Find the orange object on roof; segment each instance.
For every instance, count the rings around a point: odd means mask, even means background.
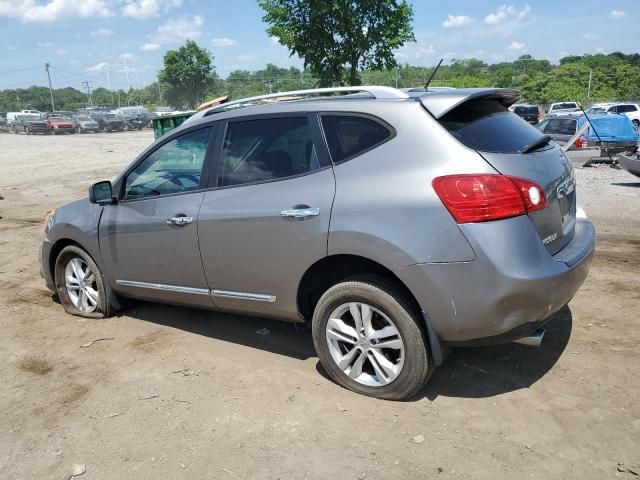
[[[228,96],[222,96],[214,99],[201,104],[201,105],[197,107],[196,111],[201,111],[208,108],[227,102],[229,98]]]

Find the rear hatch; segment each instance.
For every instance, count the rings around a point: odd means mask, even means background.
[[[514,91],[497,89],[481,91],[472,89],[467,97],[451,95],[451,104],[447,107],[441,94],[439,99],[428,95],[421,98],[423,105],[451,135],[464,145],[475,150],[500,174],[527,179],[536,183],[545,193],[548,205],[545,209],[529,213],[529,217],[550,254],[554,254],[563,248],[572,238],[574,234],[576,215],[575,177],[571,164],[559,147],[552,142],[544,142],[542,133],[507,108],[518,99],[518,94]],[[526,148],[541,142],[537,148]]]

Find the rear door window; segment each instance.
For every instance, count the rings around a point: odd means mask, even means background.
[[[481,99],[466,102],[444,115],[440,120],[441,125],[459,141],[466,146],[479,151],[501,153],[517,153],[543,136],[541,132],[510,111],[498,101]]]
[[[338,163],[348,160],[380,145],[392,137],[394,133],[391,127],[369,117],[352,115],[321,115],[322,125],[329,149],[332,161]]]
[[[631,112],[637,111],[637,107],[636,109],[635,105],[621,105],[619,106],[618,107],[618,113],[622,113]]]
[[[273,118],[235,122],[229,123],[226,130],[220,163],[219,186],[229,186],[276,180],[311,172],[320,168],[307,117]]]

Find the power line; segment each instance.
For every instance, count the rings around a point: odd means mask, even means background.
[[[19,73],[20,72],[35,70],[39,70],[40,69],[39,65],[38,67],[28,67],[19,69],[3,71],[0,71],[0,74]]]

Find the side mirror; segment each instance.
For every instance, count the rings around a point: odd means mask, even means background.
[[[98,204],[111,204],[113,200],[112,186],[110,181],[102,181],[94,184],[90,186],[89,191],[89,199],[91,203]]]

